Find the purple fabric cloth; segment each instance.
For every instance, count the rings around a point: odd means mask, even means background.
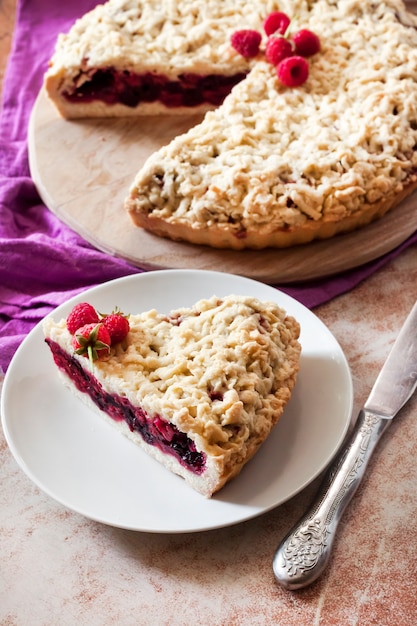
[[[97,4],[97,0],[72,0],[66,3],[54,0],[19,0],[12,50],[3,86],[3,102],[0,123],[0,369],[6,370],[15,351],[28,332],[55,307],[81,291],[111,279],[142,271],[123,260],[109,256],[95,249],[62,223],[42,203],[30,177],[27,147],[27,128],[31,110],[40,87],[58,32],[66,31],[76,18]],[[277,286],[310,308],[327,301],[351,289],[374,272],[409,245],[417,243],[417,232],[410,239],[390,254],[367,265],[331,278],[294,285]]]

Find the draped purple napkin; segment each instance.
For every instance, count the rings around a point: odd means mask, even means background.
[[[28,332],[51,310],[74,295],[88,288],[112,279],[142,271],[120,259],[109,256],[95,249],[62,223],[43,204],[30,177],[27,146],[27,128],[32,107],[39,90],[58,33],[67,30],[76,18],[98,4],[97,0],[72,0],[66,3],[53,0],[19,0],[13,44],[3,87],[3,101],[0,122],[0,370],[6,370],[15,351]],[[334,277],[309,282],[304,284],[277,286],[310,308],[325,302],[351,289],[381,267],[408,246],[417,243],[417,232],[411,238],[391,253],[369,264]]]

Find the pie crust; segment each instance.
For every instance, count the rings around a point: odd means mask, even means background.
[[[47,92],[65,117],[140,115],[206,110],[213,107],[206,102],[186,108],[157,100],[130,106],[98,100],[75,102],[66,96],[77,85],[81,88],[101,70],[132,76],[150,75],[176,82],[189,73],[195,76],[247,76],[236,84],[220,106],[206,112],[202,122],[150,156],[134,179],[124,205],[134,224],[162,237],[220,248],[238,249],[294,246],[358,229],[383,216],[417,188],[417,17],[407,11],[402,0],[287,0],[279,1],[209,0],[111,0],[82,17],[66,35],[60,35],[45,81]],[[309,77],[301,87],[289,88],[279,82],[275,68],[264,58],[265,33],[259,56],[247,61],[230,46],[230,34],[247,27],[261,32],[264,18],[273,10],[285,11],[293,21],[293,28],[308,28],[319,36],[322,49],[309,59]]]
[[[215,248],[240,250],[245,249],[264,249],[268,247],[287,248],[297,245],[309,243],[314,240],[325,239],[361,228],[380,218],[392,209],[417,188],[417,181],[404,188],[400,194],[389,197],[379,203],[363,206],[359,212],[337,221],[307,221],[303,226],[291,227],[281,230],[274,230],[266,226],[261,229],[247,230],[244,236],[237,236],[235,230],[219,224],[213,226],[184,224],[179,222],[167,221],[149,214],[132,211],[131,216],[134,223],[158,236],[173,240],[205,245]],[[129,200],[127,206],[130,206]]]

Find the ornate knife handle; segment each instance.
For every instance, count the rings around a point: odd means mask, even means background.
[[[275,577],[282,586],[291,590],[299,589],[310,584],[318,578],[328,563],[338,524],[344,511],[360,484],[373,451],[382,434],[389,425],[391,420],[381,418],[365,410],[361,410],[349,440],[339,453],[327,471],[316,498],[312,506],[285,538],[279,546],[273,560],[273,569]]]

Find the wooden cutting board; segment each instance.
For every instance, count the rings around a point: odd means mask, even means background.
[[[417,228],[417,207],[415,194],[382,219],[356,232],[284,250],[242,251],[220,250],[162,239],[134,226],[123,207],[125,197],[136,173],[151,153],[199,121],[201,116],[165,116],[146,118],[79,120],[67,121],[59,116],[42,89],[33,108],[29,128],[29,160],[32,178],[46,206],[64,222],[91,244],[108,254],[123,258],[136,266],[146,269],[201,269],[222,271],[246,276],[271,284],[297,282],[323,277],[362,265],[392,250],[408,238]]]

